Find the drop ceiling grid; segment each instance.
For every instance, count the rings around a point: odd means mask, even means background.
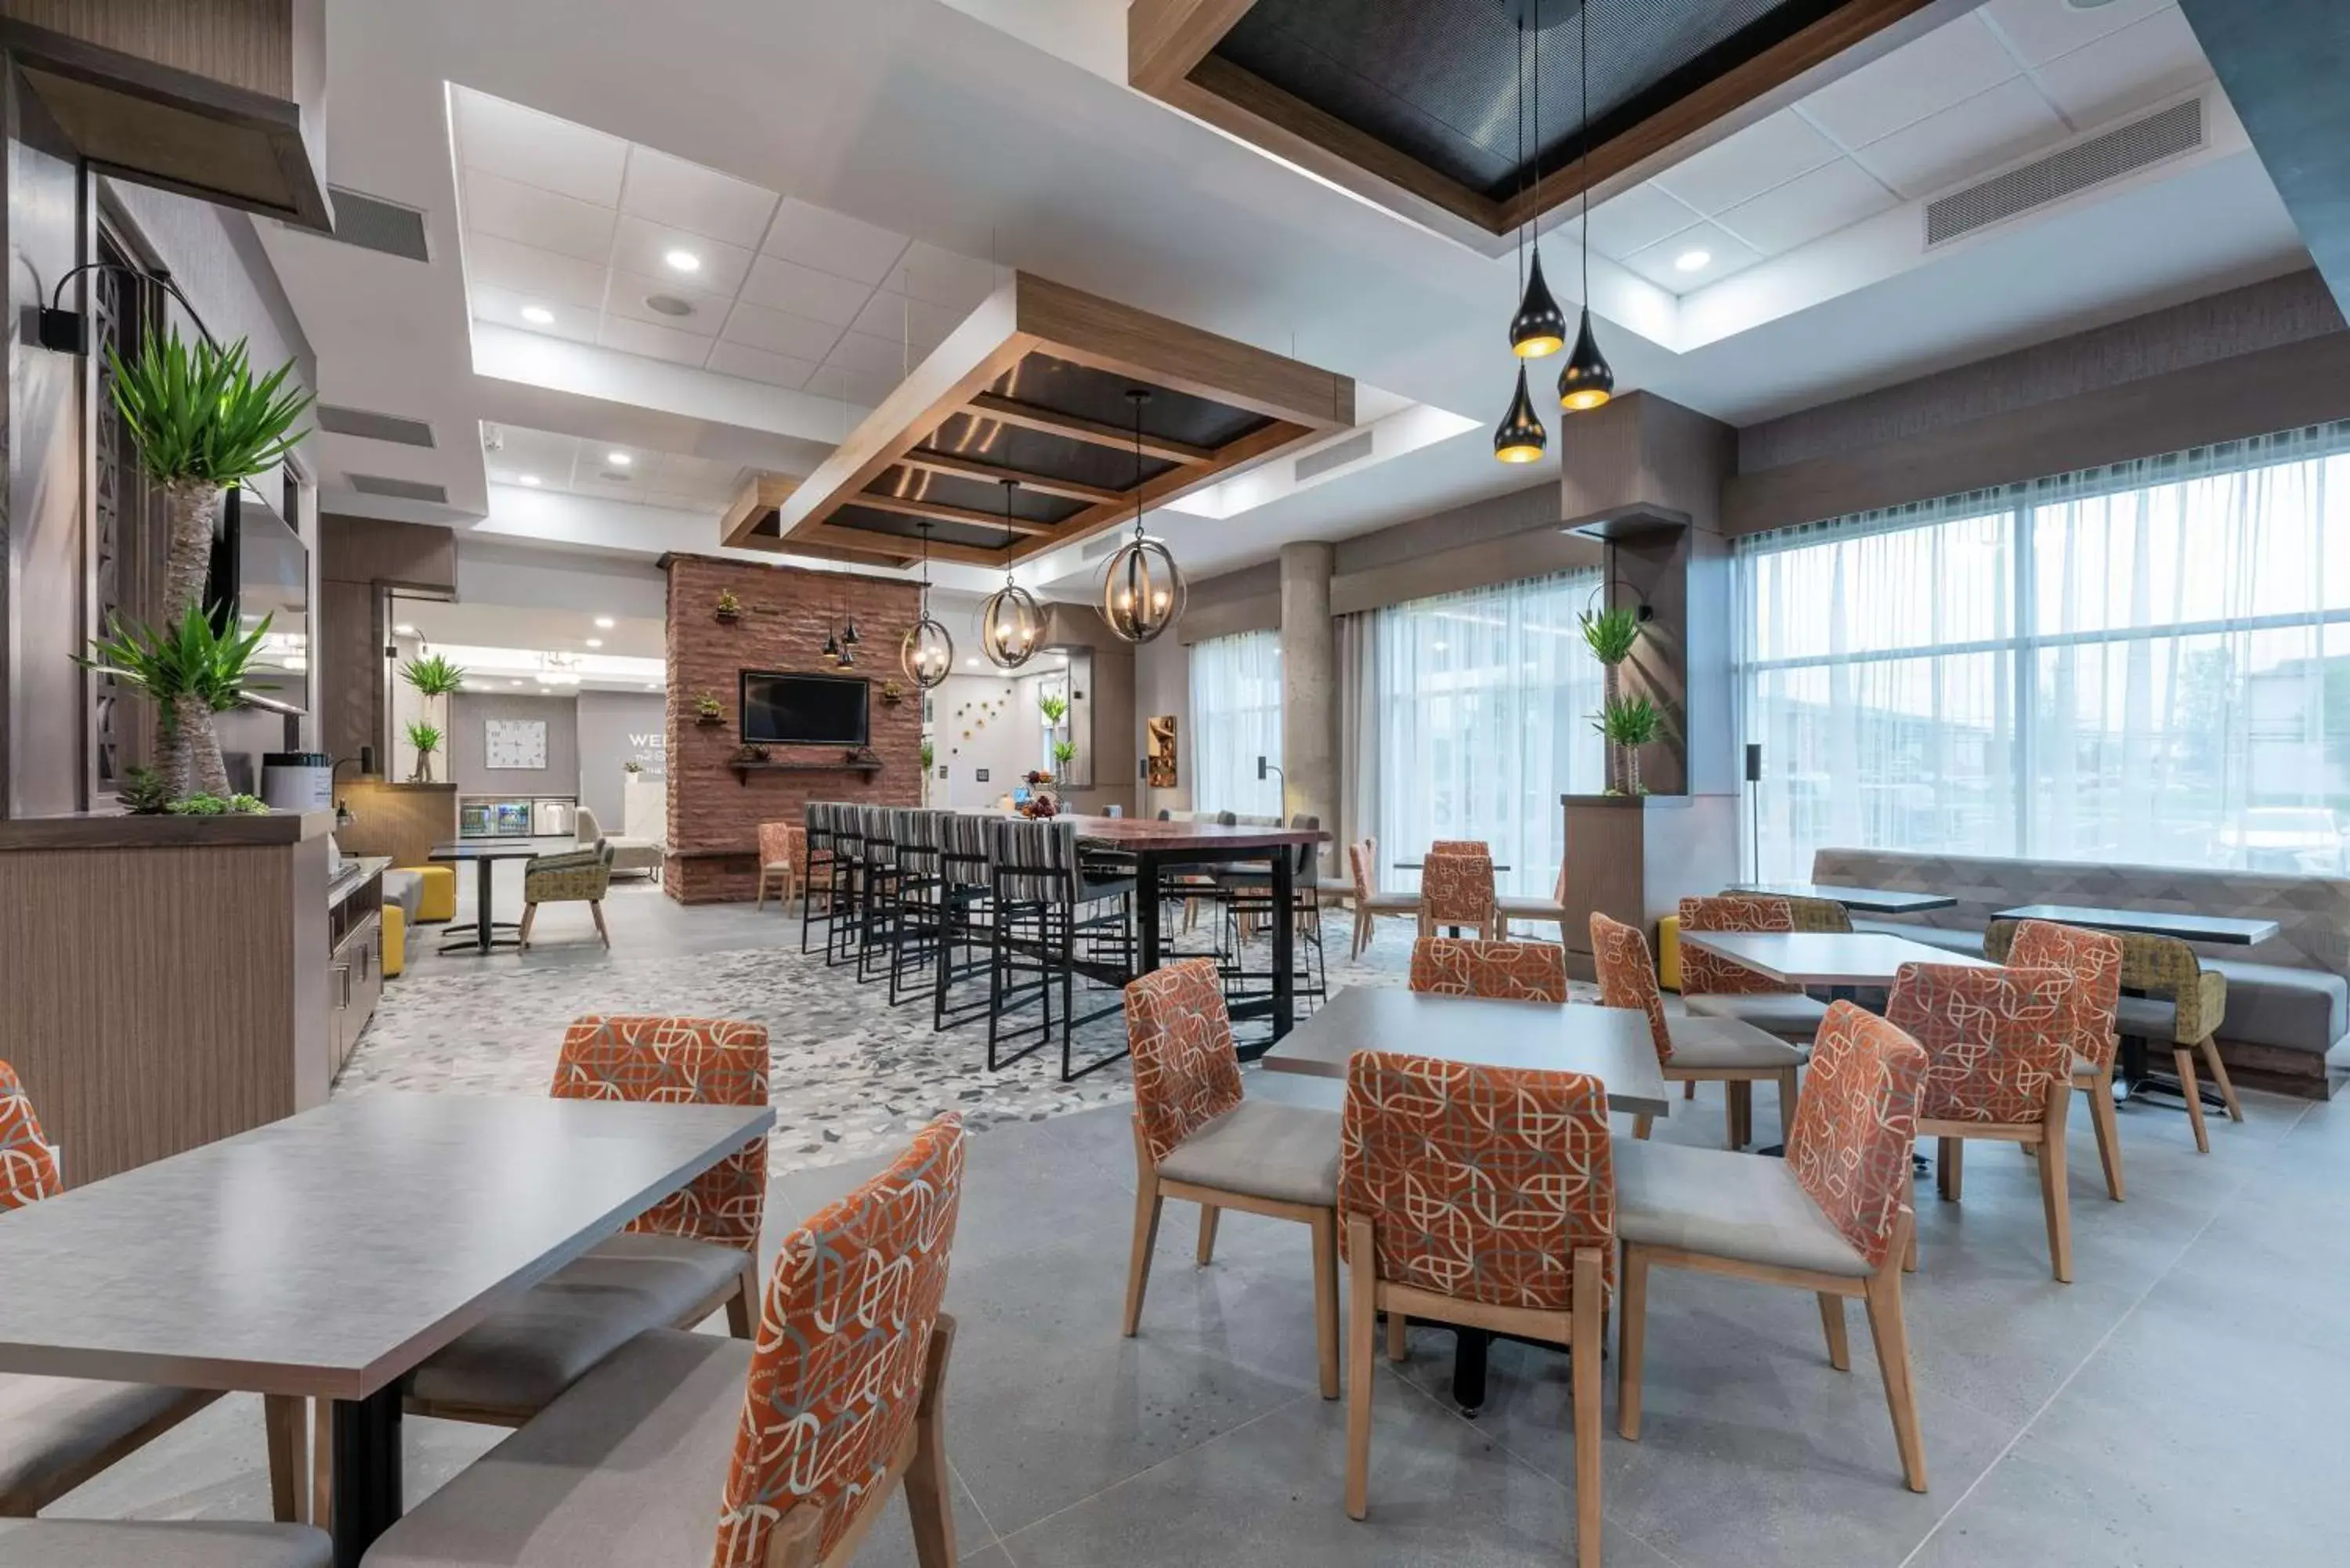
[[[520,483],[525,473],[537,477],[540,489],[688,509],[724,505],[740,485],[742,468],[695,456],[506,424],[500,427],[501,450],[485,454],[491,479],[501,483]],[[613,465],[608,460],[613,452],[630,457],[629,465]],[[629,478],[615,482],[604,477],[608,472],[626,472]]]

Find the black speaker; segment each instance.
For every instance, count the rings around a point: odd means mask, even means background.
[[[1745,747],[1744,777],[1748,783],[1758,783],[1762,780],[1762,746],[1759,743],[1749,742]]]

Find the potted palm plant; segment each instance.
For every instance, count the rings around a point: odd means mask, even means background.
[[[417,720],[410,722],[405,729],[406,739],[416,753],[416,762],[410,783],[432,784],[432,758],[442,745],[443,735],[442,729],[426,720]]]
[[[1639,781],[1639,749],[1658,739],[1662,731],[1663,714],[1646,695],[1628,697],[1610,696],[1592,722],[1617,758],[1618,783],[1609,793],[1636,795],[1647,793]]]
[[[1055,741],[1052,745],[1051,753],[1055,763],[1056,774],[1065,779],[1077,750],[1072,741],[1064,739]]]
[[[1066,696],[1048,691],[1040,693],[1037,699],[1038,706],[1048,728],[1057,730],[1067,713],[1068,704]]]
[[[149,696],[157,705],[161,744],[160,774],[168,802],[199,794],[225,798],[231,794],[224,763],[212,716],[242,706],[246,672],[270,626],[267,618],[249,632],[218,630],[201,607],[190,606],[176,622],[162,629],[115,620],[108,637],[93,639],[89,653],[77,660],[87,670],[111,677]]]
[[[412,659],[400,669],[400,679],[417,693],[424,707],[421,719],[407,725],[405,733],[417,756],[410,783],[432,783],[429,750],[417,744],[416,736],[421,731],[432,732],[436,748],[444,738],[452,722],[451,698],[463,687],[468,672],[443,655],[436,654]]]

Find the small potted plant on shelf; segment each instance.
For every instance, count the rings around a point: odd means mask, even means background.
[[[1647,696],[1638,695],[1630,697],[1610,696],[1592,723],[1609,746],[1617,761],[1617,781],[1607,793],[1632,795],[1647,794],[1639,779],[1639,749],[1658,739],[1663,728],[1663,714]]]
[[[723,725],[725,720],[724,709],[719,699],[712,693],[704,693],[695,697],[694,705],[697,724],[702,727],[717,727]]]
[[[731,590],[721,590],[716,598],[715,618],[721,624],[732,624],[739,620],[743,612],[743,607],[737,596]]]
[[[1057,729],[1065,719],[1068,710],[1068,699],[1057,693],[1045,691],[1039,693],[1037,700],[1038,708],[1048,728]]]
[[[1051,748],[1058,774],[1066,775],[1077,750],[1073,742],[1065,739],[1055,741]]]
[[[904,701],[904,691],[900,683],[893,679],[884,682],[879,690],[879,694],[884,705],[893,707],[899,705]]]
[[[771,755],[769,747],[762,743],[744,743],[738,748],[733,760],[739,763],[752,763],[767,762]]]
[[[432,763],[433,754],[441,748],[444,732],[429,721],[418,720],[410,722],[405,729],[406,739],[416,753],[417,760],[410,783],[429,784],[433,782]]]
[[[624,763],[624,772],[629,775],[638,775],[643,772],[643,764],[639,761],[632,758]]]
[[[157,704],[161,752],[160,774],[169,800],[203,794],[226,799],[230,793],[225,765],[213,724],[213,715],[244,706],[244,676],[269,628],[266,617],[249,633],[217,631],[203,609],[192,607],[163,629],[116,621],[110,636],[92,640],[89,654],[76,659],[86,669],[115,679],[151,698]]]

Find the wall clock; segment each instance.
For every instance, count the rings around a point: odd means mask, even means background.
[[[524,770],[544,770],[546,765],[547,724],[544,720],[487,719],[485,722],[485,766],[490,769]]]

